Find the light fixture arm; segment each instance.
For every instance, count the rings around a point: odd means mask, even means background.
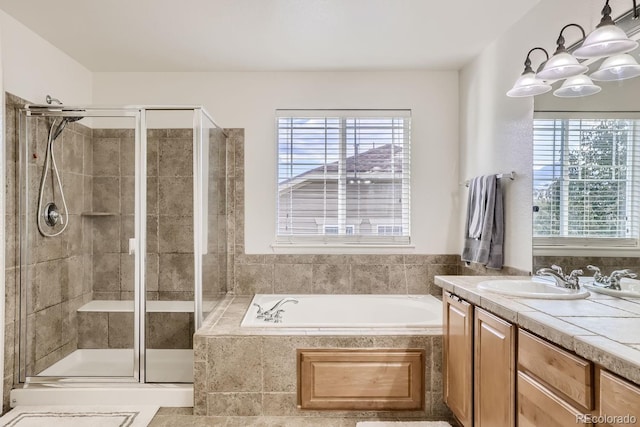
[[[564,30],[570,27],[574,26],[580,29],[582,33],[582,39],[586,38],[586,34],[583,28],[583,27],[578,24],[572,23],[565,25],[561,30],[558,38],[556,44],[557,42],[557,48],[555,54],[561,53],[567,51],[564,45],[565,45],[565,39],[563,35]],[[608,5],[604,7],[608,7]]]
[[[605,25],[615,25],[615,23],[611,17],[611,13],[612,11],[609,5],[609,0],[606,0],[605,5],[601,11],[602,17],[600,23],[595,27],[598,28]],[[633,0],[633,19],[638,19],[640,16],[638,12],[636,0]]]
[[[524,63],[525,67],[524,72],[521,74],[524,74],[528,72],[533,72],[533,70],[531,66],[530,54],[536,50],[540,50],[543,51],[546,57],[545,61],[547,61],[549,58],[548,52],[543,48],[541,47],[533,47],[527,54],[526,59]]]

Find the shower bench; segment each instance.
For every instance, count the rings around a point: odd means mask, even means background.
[[[133,300],[94,300],[85,304],[78,309],[78,348],[82,349],[101,348],[133,348],[134,335],[134,304]],[[194,306],[193,301],[147,301],[146,305],[147,317],[146,334],[147,348],[170,349],[191,349],[193,345],[193,335],[195,331],[193,314]],[[203,305],[206,313],[208,304],[212,307],[215,302],[205,301]]]

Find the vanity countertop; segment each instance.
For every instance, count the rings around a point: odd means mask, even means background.
[[[548,300],[512,297],[496,294],[476,287],[480,282],[492,279],[530,279],[530,277],[514,276],[435,276],[435,284],[467,301],[544,338],[640,385],[640,299],[620,298],[593,293],[588,298],[573,300]]]

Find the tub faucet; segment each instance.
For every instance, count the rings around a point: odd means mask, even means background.
[[[281,323],[281,313],[285,312],[280,307],[289,302],[297,304],[299,302],[296,298],[287,297],[278,301],[274,306],[267,310],[263,310],[259,304],[256,303],[252,304],[258,307],[257,315],[257,319],[262,319],[267,322]]]
[[[556,265],[552,265],[551,268],[542,268],[535,272],[537,276],[548,276],[554,279],[557,286],[570,289],[579,289],[579,282],[578,277],[582,275],[583,271],[580,269],[572,270],[569,275],[564,275],[562,268]]]

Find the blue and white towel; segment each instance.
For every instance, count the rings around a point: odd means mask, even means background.
[[[469,189],[467,212],[467,219],[465,227],[465,242],[461,258],[463,261],[480,263],[491,269],[500,269],[503,265],[504,219],[503,197],[500,180],[494,175],[474,177],[470,182]]]

